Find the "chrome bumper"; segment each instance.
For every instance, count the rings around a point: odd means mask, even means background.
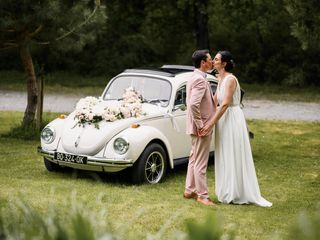
[[[54,156],[56,151],[51,151],[42,149],[40,146],[37,149],[38,154],[39,154],[44,157],[48,160],[59,165],[73,168],[78,169],[93,171],[108,172],[117,172],[129,167],[133,166],[134,160],[130,159],[111,159],[96,157],[94,157],[86,155],[82,155],[82,156],[87,157],[87,162],[86,164],[82,164],[70,162],[63,161],[55,159]]]

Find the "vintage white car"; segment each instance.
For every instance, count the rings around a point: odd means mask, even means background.
[[[55,119],[42,130],[41,137],[41,145],[38,149],[38,153],[44,157],[44,164],[48,171],[54,171],[64,167],[93,171],[116,172],[130,167],[131,180],[135,183],[145,183],[156,184],[165,178],[167,167],[171,168],[187,161],[191,148],[191,138],[185,133],[186,117],[186,83],[193,71],[193,66],[165,65],[156,70],[128,69],[111,79],[99,99],[91,98],[82,99],[78,104],[75,111],[67,116]],[[130,89],[138,96],[140,102],[133,107],[134,101],[130,101],[130,92],[125,96],[127,102],[124,102],[124,93]],[[208,74],[207,79],[214,94],[217,85],[217,81],[214,75]],[[212,153],[215,145],[211,143]],[[130,109],[136,112],[130,115]]]

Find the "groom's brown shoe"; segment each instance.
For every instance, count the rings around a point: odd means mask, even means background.
[[[198,195],[194,192],[190,193],[184,192],[183,197],[186,199],[197,199]]]
[[[197,198],[197,202],[198,202],[205,205],[210,206],[211,206],[215,205],[213,201],[209,198],[204,198],[199,197]]]

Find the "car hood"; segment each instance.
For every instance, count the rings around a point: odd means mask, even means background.
[[[138,118],[133,117],[124,119],[117,120],[113,122],[102,121],[98,123],[99,127],[98,129],[92,124],[79,125],[77,119],[75,119],[75,111],[70,114],[66,119],[63,129],[61,137],[61,143],[64,150],[71,153],[87,155],[94,155],[100,152],[110,139],[123,130],[129,127],[133,123],[147,120],[148,119],[158,117],[165,114],[168,111],[164,108],[154,105],[146,103],[142,103],[142,109],[146,114]],[[120,102],[116,101],[103,101],[98,104],[95,108],[103,109],[108,106],[108,107],[117,105]]]

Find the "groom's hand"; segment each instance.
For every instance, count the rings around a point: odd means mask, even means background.
[[[212,131],[213,126],[210,125],[212,124],[208,124],[206,125],[198,131],[198,135],[201,136],[207,136],[210,132],[211,131]]]

